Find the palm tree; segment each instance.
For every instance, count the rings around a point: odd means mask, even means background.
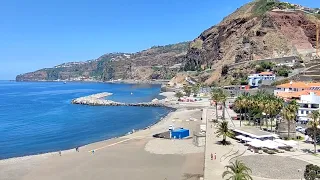
[[[244,107],[244,120],[246,121],[247,114],[248,110],[248,106],[250,95],[250,94],[245,92],[245,93],[242,94],[243,98],[242,100],[243,102],[242,103]]]
[[[223,121],[219,124],[217,132],[216,131],[217,137],[223,136],[222,144],[225,145],[227,144],[226,137],[229,136],[233,135],[233,132],[229,129],[228,124],[228,122],[224,120],[225,121]]]
[[[242,119],[243,113],[245,117],[246,115],[246,113],[245,112],[248,107],[248,103],[249,105],[248,101],[250,96],[244,93],[236,99],[234,105],[236,109],[240,111],[240,126],[241,128]],[[246,117],[245,118],[246,120]]]
[[[226,176],[230,176],[226,179],[231,180],[253,180],[253,179],[250,175],[250,173],[252,173],[251,169],[244,164],[243,162],[236,160],[235,162],[231,162],[230,165],[225,166],[225,167],[227,170],[223,172],[222,177],[223,178],[225,178]]]
[[[221,98],[220,95],[219,90],[216,88],[212,90],[211,93],[211,99],[215,102],[216,116],[216,120],[218,120],[218,109],[217,105],[218,107],[218,101],[219,103],[221,99],[219,98]]]
[[[222,110],[222,118],[225,119],[225,109],[227,97],[227,95],[221,88],[219,91],[220,98],[220,102],[221,102],[223,107]]]
[[[271,132],[272,130],[272,121],[276,115],[278,115],[281,111],[282,108],[283,110],[284,103],[283,99],[279,98],[274,96],[272,109],[271,114]]]
[[[200,90],[200,85],[198,84],[194,85],[192,87],[192,92],[194,95],[196,97]]]
[[[317,131],[319,123],[319,118],[320,114],[319,111],[312,111],[311,115],[310,113],[309,116],[309,117],[313,120],[309,121],[308,125],[309,124],[313,130],[313,134],[314,146],[314,153],[318,152],[316,150],[317,140],[316,136],[317,138]]]
[[[241,128],[242,114],[242,108],[243,110],[242,98],[244,97],[241,96],[237,97],[237,98],[234,103],[234,108],[240,112],[240,126]]]
[[[191,93],[191,87],[186,85],[184,87],[183,85],[184,92],[187,94],[185,95],[189,97]]]
[[[295,120],[297,109],[298,111],[298,106],[296,101],[294,100],[295,101],[291,101],[282,111],[282,115],[283,119],[285,119],[287,121],[288,125],[288,139],[290,139],[290,132],[291,122]]]
[[[296,115],[299,108],[299,106],[296,100],[294,100],[290,102],[287,107],[288,107],[289,113],[290,111],[288,118],[289,116],[288,123],[288,136],[289,134],[291,122],[294,122],[296,119]],[[289,140],[289,135],[288,138]]]
[[[270,99],[266,99],[264,102],[265,112],[267,117],[266,118],[266,126],[268,130],[268,123],[269,119],[271,116],[273,105],[273,101]]]

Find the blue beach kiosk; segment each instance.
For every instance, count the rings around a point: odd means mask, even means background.
[[[171,139],[181,139],[185,138],[189,136],[189,130],[187,129],[179,128],[181,129],[170,130],[170,133]]]

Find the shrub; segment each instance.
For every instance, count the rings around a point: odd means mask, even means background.
[[[306,164],[306,168],[304,174],[304,178],[307,180],[312,180],[319,179],[320,177],[320,167],[312,164],[308,164],[307,166]]]
[[[229,68],[227,65],[224,65],[222,68],[221,76],[222,75],[223,76],[227,75]]]
[[[176,92],[175,94],[175,98],[176,96],[179,100],[182,96],[183,98],[183,93],[179,91],[180,92]]]
[[[264,68],[260,66],[257,66],[256,69],[256,73],[260,73],[264,71]]]
[[[248,85],[248,81],[246,79],[242,79],[240,82],[240,85]]]
[[[288,77],[288,76],[290,72],[288,69],[280,68],[281,69],[277,70],[277,75],[279,76]]]

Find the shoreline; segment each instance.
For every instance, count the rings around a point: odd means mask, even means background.
[[[139,132],[150,129],[155,127],[159,124],[167,119],[175,112],[180,108],[164,106],[162,107],[165,108],[169,109],[169,110],[168,114],[160,118],[160,119],[153,123],[143,128],[138,129],[133,132],[131,131],[130,133],[130,131],[122,135],[114,137],[107,139],[101,140],[80,146],[78,147],[81,149],[88,146],[98,143],[108,142],[109,141],[118,139],[122,138],[126,138],[128,136],[133,135]],[[57,154],[59,151],[53,151],[51,152],[46,152],[37,154],[21,156],[13,157],[8,158],[0,159],[0,163],[3,162],[10,162],[21,161],[33,158],[42,157],[46,157],[48,156]],[[75,151],[75,147],[69,149],[61,150],[62,153],[71,153]],[[164,98],[168,98],[169,96],[166,94],[161,92],[158,94],[164,96]]]
[[[106,81],[92,80],[88,81],[64,80],[59,80],[61,81],[55,80],[32,80],[22,81],[12,80],[11,83],[12,81],[17,82],[52,82],[58,82],[65,83],[63,82],[76,83],[98,83],[115,84],[149,84],[160,85],[165,84],[171,80],[122,80],[110,81]],[[9,80],[4,80],[7,81],[11,81]]]
[[[138,129],[133,132],[128,132],[122,135],[115,137],[114,137],[107,139],[101,140],[84,145],[78,147],[81,149],[91,145],[93,145],[97,143],[101,143],[122,138],[126,138],[131,135],[133,135],[139,132],[152,128],[156,127],[156,126],[170,117],[177,109],[168,107],[164,107],[172,109],[167,115],[160,118],[159,120],[144,128]],[[27,160],[33,158],[42,157],[46,157],[51,155],[55,155],[60,151],[51,151],[53,152],[48,152],[37,154],[22,156],[12,157],[10,158],[0,159],[0,163],[3,162],[18,161],[23,160]],[[73,148],[69,149],[61,150],[62,153],[71,153],[75,151],[75,148]]]

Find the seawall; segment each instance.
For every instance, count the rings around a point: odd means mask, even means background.
[[[112,93],[105,92],[103,93],[93,94],[93,95],[77,98],[72,100],[71,103],[73,104],[77,104],[95,106],[131,106],[150,107],[162,107],[166,106],[164,100],[155,100],[151,102],[133,103],[125,103],[113,101],[105,99],[104,98],[108,96],[112,95]]]

